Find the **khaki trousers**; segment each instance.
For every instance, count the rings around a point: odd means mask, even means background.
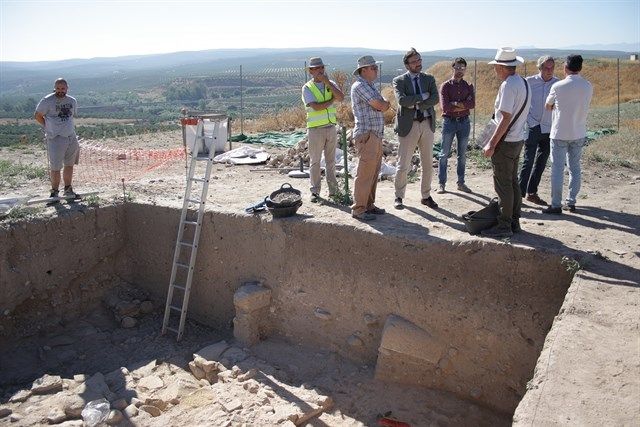
[[[311,193],[320,194],[321,186],[321,168],[320,164],[323,151],[326,165],[325,170],[327,183],[329,188],[329,194],[331,195],[335,193],[338,187],[335,168],[335,159],[337,140],[336,127],[332,125],[323,127],[309,128],[307,130],[309,146],[310,166],[310,187]]]
[[[420,154],[421,168],[421,198],[425,199],[430,196],[432,176],[433,143],[434,135],[430,127],[430,118],[420,122],[414,121],[411,130],[407,136],[403,137],[398,136],[399,142],[397,169],[394,180],[395,186],[395,198],[404,198],[407,182],[407,176],[413,155],[417,146]]]
[[[352,215],[358,215],[374,207],[378,176],[380,171],[382,155],[382,139],[377,136],[373,133],[369,132],[356,138],[354,142],[356,152],[359,158],[354,185],[354,203],[351,207]]]

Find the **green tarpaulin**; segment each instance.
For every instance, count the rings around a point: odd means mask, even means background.
[[[253,144],[262,144],[280,147],[293,147],[302,139],[306,138],[306,132],[302,131],[298,131],[294,132],[289,132],[285,133],[281,132],[267,132],[248,136],[244,135],[238,135],[231,138],[232,141],[237,142],[241,142]]]

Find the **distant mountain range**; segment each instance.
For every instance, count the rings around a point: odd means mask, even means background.
[[[358,57],[368,53],[383,61],[383,72],[392,74],[403,69],[402,59],[403,51],[349,48],[319,47],[313,48],[279,49],[221,49],[198,51],[190,51],[162,54],[36,62],[0,62],[0,95],[21,95],[41,93],[50,88],[54,79],[60,76],[73,80],[74,91],[83,90],[98,90],[104,85],[110,88],[119,89],[152,87],[162,82],[180,77],[194,77],[237,71],[242,64],[244,72],[253,73],[268,69],[302,69],[310,56],[321,56],[330,68],[350,71],[354,68]],[[475,59],[485,61],[493,58],[496,49],[460,48],[456,49],[421,52],[426,67],[436,62],[461,56],[469,60]],[[574,49],[519,49],[519,54],[531,61],[544,53],[559,57],[578,52]],[[618,50],[578,50],[586,58],[614,58],[629,59],[629,53]]]
[[[610,50],[619,51],[633,53],[640,53],[640,43],[615,43],[613,44],[600,44],[578,45],[570,46],[562,48],[565,49],[591,50]]]

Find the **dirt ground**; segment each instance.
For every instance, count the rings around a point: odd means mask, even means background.
[[[622,168],[612,169],[596,164],[585,164],[576,212],[559,215],[543,215],[539,207],[524,202],[521,223],[523,231],[503,243],[553,252],[577,261],[580,268],[549,334],[527,393],[514,415],[513,422],[531,425],[566,424],[598,425],[607,424],[636,424],[640,418],[640,342],[638,337],[640,260],[640,205],[639,201],[640,171]],[[262,166],[215,165],[206,208],[231,213],[242,213],[245,208],[259,201],[286,182],[303,192],[303,204],[298,213],[308,221],[331,222],[386,235],[424,239],[438,238],[455,242],[481,238],[467,234],[459,215],[479,208],[495,196],[490,171],[467,160],[467,184],[473,191],[472,195],[455,190],[455,156],[449,162],[447,194],[431,194],[440,206],[435,211],[420,204],[419,181],[408,184],[404,210],[393,209],[394,189],[393,180],[382,180],[378,185],[376,204],[388,212],[368,224],[352,219],[349,208],[326,200],[311,204],[308,180],[291,178],[274,171],[254,171]],[[413,425],[501,424],[509,421],[469,404],[458,406],[442,396],[402,387],[386,388],[367,380],[371,368],[352,366],[342,360],[333,367],[348,370],[326,387],[338,390],[332,396],[341,412],[328,412],[310,425],[375,425],[375,409],[390,410]],[[184,193],[184,163],[174,162],[171,166],[150,172],[134,183],[127,183],[124,192],[137,202],[181,207]],[[91,182],[83,177],[80,164],[75,189],[79,192],[98,190],[103,200],[122,199],[123,186],[112,178]],[[132,147],[173,148],[181,142],[180,133],[175,132],[119,139],[117,143]],[[1,188],[3,198],[9,194],[46,194],[47,184],[35,179]],[[0,158],[43,165],[42,151],[1,149]],[[267,360],[271,366],[286,362],[276,360],[285,343],[266,343],[252,350],[255,357]],[[221,404],[219,419],[228,425],[239,425],[258,420],[233,414]],[[41,208],[35,215],[64,215],[66,210],[80,207],[63,205],[57,208]],[[544,200],[550,200],[549,172],[547,168],[543,177],[539,194]],[[184,358],[204,343],[195,339],[181,350]],[[306,377],[298,368],[289,366],[287,374],[301,383]],[[407,393],[418,406],[400,404]],[[195,418],[188,421],[206,424],[215,418]],[[123,360],[99,370],[105,374],[118,366]],[[376,397],[357,408],[365,394]],[[264,147],[275,156],[284,149]],[[15,406],[14,415],[21,412],[24,422],[24,408]],[[168,417],[161,419],[168,423],[184,419]],[[142,425],[152,424],[152,418],[142,418]],[[388,393],[390,406],[379,397]],[[322,196],[327,197],[326,183],[323,179]],[[424,408],[418,413],[412,412],[410,407]],[[434,167],[434,184],[437,180],[437,171]],[[210,343],[225,337],[216,336]],[[319,369],[301,364],[310,370]]]

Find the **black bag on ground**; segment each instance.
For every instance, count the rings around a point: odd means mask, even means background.
[[[498,217],[500,212],[499,208],[498,199],[496,197],[490,201],[489,205],[478,211],[470,211],[462,215],[462,218],[468,232],[472,235],[478,234],[483,230],[490,228],[498,224]]]

